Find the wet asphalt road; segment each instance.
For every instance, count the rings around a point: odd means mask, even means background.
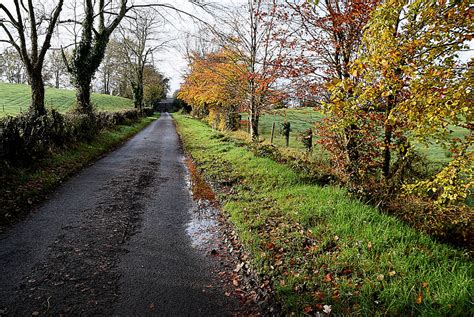
[[[183,163],[183,154],[172,118],[165,112],[161,117],[117,150],[106,156],[65,183],[53,193],[49,199],[26,219],[0,236],[0,315],[56,315],[64,313],[70,315],[94,315],[139,316],[145,315],[174,316],[194,316],[229,315],[235,306],[225,295],[212,271],[214,263],[209,257],[191,246],[191,239],[186,233],[186,225],[191,220],[192,199],[186,184],[186,170]]]

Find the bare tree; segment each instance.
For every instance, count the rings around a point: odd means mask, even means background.
[[[98,71],[97,81],[100,88],[100,92],[104,94],[110,94],[119,95],[123,97],[129,97],[120,90],[121,83],[127,81],[126,67],[127,61],[125,56],[121,52],[121,44],[115,39],[111,39],[108,45],[102,62]]]
[[[151,58],[154,51],[165,46],[167,42],[157,44],[154,35],[159,22],[156,15],[152,12],[141,10],[136,10],[132,19],[128,19],[126,25],[119,27],[120,35],[120,44],[124,57],[127,62],[128,76],[132,89],[135,108],[141,110],[144,102],[144,71]]]
[[[42,115],[46,113],[44,102],[45,93],[43,75],[43,67],[46,54],[51,45],[51,39],[61,11],[63,6],[63,0],[58,0],[51,12],[47,12],[40,4],[35,7],[32,0],[25,1],[13,0],[14,8],[10,9],[0,2],[0,29],[2,29],[6,37],[0,40],[0,42],[7,43],[16,49],[26,69],[31,87],[32,99],[30,110],[34,115]],[[41,39],[43,39],[43,43],[39,44]]]
[[[60,88],[62,79],[68,74],[67,69],[62,56],[61,52],[57,50],[53,50],[50,54],[48,54],[46,69],[45,69],[49,76],[52,81],[52,85],[56,88]]]
[[[0,75],[4,77],[7,81],[11,83],[22,84],[27,83],[27,75],[25,71],[25,68],[17,51],[14,48],[10,47],[3,51],[0,55]]]

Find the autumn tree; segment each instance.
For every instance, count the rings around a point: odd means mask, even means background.
[[[152,107],[158,102],[166,97],[169,90],[169,80],[152,65],[145,65],[143,77],[144,93],[143,92],[144,102],[145,106]]]
[[[470,105],[472,98],[472,64],[462,63],[457,56],[460,51],[468,48],[467,44],[472,38],[474,27],[472,10],[467,2],[390,0],[383,3],[374,12],[364,34],[360,56],[354,62],[349,73],[358,80],[344,79],[334,83],[331,101],[326,104],[329,114],[341,118],[332,128],[340,132],[357,121],[361,130],[359,144],[371,144],[373,156],[361,165],[361,169],[369,166],[391,186],[399,179],[413,154],[413,141],[428,143],[435,141],[449,147],[454,153],[452,162],[433,179],[410,186],[414,190],[426,189],[442,203],[464,200],[472,185],[472,136],[473,109]],[[452,138],[451,126],[463,127],[467,131],[465,139]]]
[[[218,51],[201,57],[198,53],[193,54],[189,73],[185,78],[184,84],[181,86],[178,97],[192,107],[194,114],[203,115],[208,115],[208,119],[213,126],[222,130],[234,130],[238,124],[239,108],[246,98],[247,88],[247,81],[246,64],[240,61],[238,54],[228,49],[222,49]]]
[[[279,22],[273,31],[275,38],[283,45],[292,49],[279,64],[285,77],[290,79],[299,97],[312,99],[316,96],[323,101],[327,96],[325,85],[336,78],[341,79],[350,77],[349,70],[350,64],[357,56],[358,49],[362,38],[363,30],[373,10],[381,0],[361,0],[349,1],[323,0],[318,2],[310,1],[299,2],[287,1],[278,7],[275,13]]]
[[[229,48],[235,53],[237,58],[245,65],[246,79],[246,93],[247,97],[244,103],[244,109],[249,115],[251,140],[258,140],[258,133],[259,119],[263,110],[271,107],[270,98],[275,96],[274,92],[278,76],[278,69],[273,66],[276,60],[281,59],[283,47],[278,45],[273,39],[273,29],[276,23],[274,13],[277,6],[276,1],[249,0],[244,4],[239,4],[235,6],[224,5],[222,10],[214,13],[217,25],[210,29],[220,47]]]
[[[330,94],[326,86],[331,82],[345,79],[356,80],[349,72],[351,64],[357,56],[363,34],[363,30],[372,12],[380,1],[374,0],[338,1],[332,0],[323,0],[318,2],[310,1],[299,2],[287,1],[278,7],[275,14],[279,22],[273,30],[275,39],[284,47],[289,47],[291,51],[283,58],[278,60],[276,65],[281,71],[281,76],[289,80],[294,95],[303,100],[306,104],[310,103],[319,107],[323,101],[328,101]],[[344,117],[339,118],[334,113],[325,117],[317,129],[325,148],[334,154],[332,161],[336,171],[341,171],[356,183],[359,176],[358,162],[372,155],[370,147],[362,148],[362,144],[358,144],[359,133],[363,130],[355,121],[348,125],[341,131],[334,131],[331,127]]]
[[[0,3],[0,29],[4,34],[4,38],[0,38],[0,42],[6,43],[12,46],[18,53],[28,75],[31,88],[32,101],[29,111],[36,116],[44,115],[47,112],[44,104],[45,93],[43,75],[43,70],[46,54],[51,45],[51,39],[59,18],[63,5],[64,0],[58,0],[51,11],[47,11],[43,6],[35,5],[32,0],[24,1],[13,0],[13,8],[9,8],[4,4]]]

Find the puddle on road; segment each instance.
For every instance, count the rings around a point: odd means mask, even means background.
[[[219,229],[218,216],[220,212],[218,208],[218,204],[214,192],[205,181],[197,170],[193,161],[189,158],[185,158],[184,162],[187,168],[186,180],[187,186],[193,198],[193,206],[190,211],[191,219],[186,227],[186,231],[191,239],[192,246],[206,252],[216,252],[219,248],[218,233]]]
[[[219,229],[219,225],[216,219],[219,211],[214,207],[210,206],[206,203],[200,202],[194,202],[193,208],[191,211],[191,221],[187,224],[186,231],[191,238],[192,246],[200,249],[204,251],[208,251],[217,250],[219,247],[217,239],[217,232]]]

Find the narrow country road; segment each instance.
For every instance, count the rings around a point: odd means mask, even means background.
[[[237,305],[225,295],[218,280],[212,272],[213,260],[192,246],[191,237],[186,234],[186,225],[191,219],[192,199],[186,184],[186,170],[183,163],[183,155],[173,121],[169,114],[164,113],[161,117],[117,150],[106,156],[65,183],[53,193],[49,199],[26,219],[0,236],[0,315],[104,315],[127,316],[158,315],[191,316],[229,315]]]

